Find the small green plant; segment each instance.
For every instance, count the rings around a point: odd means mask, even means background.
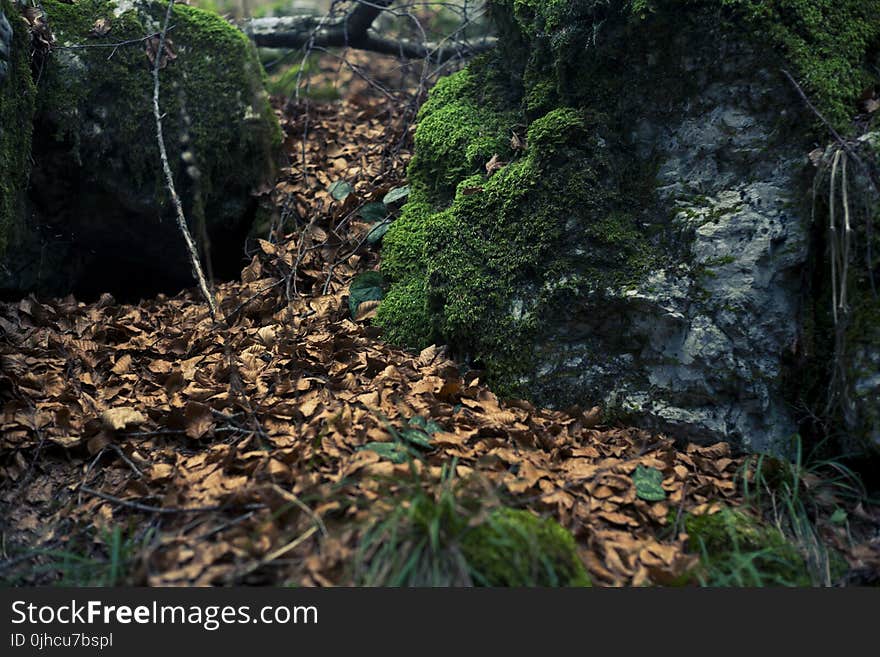
[[[819,444],[804,459],[802,439],[794,435],[795,458],[793,462],[784,461],[765,455],[758,455],[747,465],[742,477],[744,494],[747,501],[776,527],[790,537],[805,558],[814,585],[830,586],[844,574],[848,567],[845,561],[837,551],[826,546],[817,530],[817,521],[822,518],[839,523],[846,522],[846,514],[839,505],[856,504],[867,499],[867,492],[859,476],[839,460],[817,457],[824,445]]]
[[[795,545],[786,538],[782,532],[748,513],[726,507],[716,513],[704,515],[686,515],[683,525],[689,536],[689,547],[701,555],[701,564],[694,574],[701,586],[732,586],[747,587],[774,586],[810,586],[811,580],[805,560]]]
[[[359,448],[361,450],[367,450],[375,452],[381,457],[396,464],[404,463],[410,460],[421,460],[425,451],[432,449],[431,439],[436,432],[444,430],[441,426],[432,420],[427,420],[419,415],[408,420],[403,428],[396,427],[383,416],[379,414],[386,428],[392,436],[392,440],[385,442],[369,442]]]
[[[766,454],[756,454],[746,461],[739,475],[743,496],[750,513],[726,511],[703,520],[688,518],[685,525],[691,537],[691,547],[701,552],[703,576],[706,584],[760,586],[765,585],[812,586],[831,586],[846,572],[848,565],[839,553],[825,544],[817,528],[817,522],[824,517],[831,523],[846,524],[846,512],[838,505],[865,500],[866,491],[858,476],[840,461],[816,458],[817,449],[804,460],[802,442],[799,436],[794,436],[794,460],[789,462]],[[726,542],[718,541],[719,536],[727,538]]]
[[[412,470],[413,478],[402,486],[389,503],[389,510],[368,523],[362,535],[354,569],[354,584],[369,586],[590,586],[590,578],[577,555],[573,537],[553,520],[538,518],[529,511],[489,505],[485,500],[485,490],[481,494],[468,487],[473,483],[456,480],[453,475],[455,463],[444,468],[439,485],[429,486]]]
[[[689,547],[700,555],[700,566],[690,574],[703,586],[832,586],[844,576],[849,567],[841,553],[826,544],[817,528],[821,520],[829,525],[846,526],[849,520],[845,507],[867,500],[867,492],[858,475],[840,461],[816,456],[823,449],[820,444],[804,459],[801,437],[793,436],[794,460],[788,461],[765,454],[755,454],[745,462],[738,476],[745,503],[741,509],[723,508],[719,513],[697,516],[685,514],[684,527],[689,536]]]

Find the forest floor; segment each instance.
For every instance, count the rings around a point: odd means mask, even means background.
[[[546,410],[524,401],[502,400],[439,346],[415,353],[383,344],[367,304],[351,316],[348,287],[356,274],[378,268],[380,251],[365,238],[374,225],[360,217],[360,209],[403,185],[411,141],[411,105],[399,97],[353,92],[337,103],[278,104],[291,162],[265,197],[288,232],[284,239],[260,240],[240,279],[215,286],[225,321],[213,322],[195,289],[124,305],[106,295],[94,303],[29,298],[0,305],[0,517],[0,579],[13,583],[180,585],[235,584],[333,585],[370,582],[357,574],[375,553],[363,549],[363,534],[418,490],[433,496],[450,489],[479,502],[478,516],[503,503],[555,519],[574,534],[579,554],[596,585],[681,584],[699,565],[702,556],[689,542],[683,518],[731,507],[755,507],[743,487],[770,462],[734,456],[727,444],[676,446],[674,438],[634,428],[601,424],[600,409]],[[841,493],[845,489],[808,472],[797,473],[793,491],[809,494],[812,530],[845,558],[852,572],[879,572],[878,509]],[[662,492],[644,496],[635,477],[637,470],[662,472]],[[342,179],[352,187],[339,201],[327,189]]]

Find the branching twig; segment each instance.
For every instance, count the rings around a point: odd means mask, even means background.
[[[880,194],[880,182],[869,167],[863,161],[848,142],[839,133],[820,111],[815,106],[810,100],[800,85],[786,69],[781,69],[781,71],[793,85],[798,94],[807,106],[827,128],[833,137],[866,175],[877,193]]]

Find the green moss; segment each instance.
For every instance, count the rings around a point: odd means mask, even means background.
[[[0,0],[0,5],[13,29],[10,60],[7,64],[7,75],[5,81],[0,82],[0,257],[5,252],[11,232],[22,216],[24,198],[29,177],[32,130],[32,119],[35,109],[36,93],[31,74],[30,50],[30,38],[24,23],[19,17],[18,10],[9,0]]]
[[[491,586],[591,586],[591,580],[578,555],[573,536],[552,519],[541,519],[526,510],[518,510],[503,508],[494,511],[486,522],[466,534],[462,543],[462,551],[475,574],[479,576],[480,584]]]
[[[386,328],[383,337],[391,343],[417,345],[429,345],[438,341],[436,322],[427,306],[427,287],[426,278],[419,276],[413,276],[397,280],[397,284],[391,288],[382,303],[382,318],[379,323]]]
[[[689,548],[702,556],[698,577],[703,584],[718,586],[810,586],[812,582],[808,568],[803,556],[793,544],[777,529],[740,510],[725,508],[711,515],[685,515],[684,525],[689,537]]]
[[[486,65],[441,84],[423,107],[416,135],[417,154],[410,167],[411,199],[384,239],[382,270],[393,284],[376,317],[389,341],[417,348],[442,340],[489,370],[492,382],[502,394],[522,394],[518,382],[532,367],[527,347],[548,307],[566,307],[566,297],[582,291],[637,280],[648,271],[654,251],[637,227],[629,205],[615,187],[608,155],[598,139],[601,116],[568,107],[555,109],[529,123],[524,153],[509,151],[509,131],[498,132],[496,148],[486,148],[487,136],[470,123],[476,113],[461,112],[462,107],[476,107],[481,75],[491,76],[492,67]],[[492,155],[512,160],[490,176],[477,162]],[[507,114],[502,124],[518,123]],[[441,170],[449,176],[438,185]]]
[[[413,480],[396,479],[384,499],[392,501],[386,506],[377,504],[377,511],[363,527],[354,564],[353,581],[356,585],[375,586],[590,586],[590,579],[579,557],[573,536],[552,519],[541,519],[527,510],[487,505],[484,487],[476,481],[456,479],[453,474],[454,467],[445,466],[439,486],[427,486],[413,470]]]
[[[880,46],[880,4],[871,0],[721,0],[722,7],[733,11],[736,16],[743,16],[751,22],[752,28],[776,45],[786,59],[791,62],[793,71],[812,99],[825,113],[828,119],[840,129],[848,130],[853,116],[857,112],[856,101],[864,90],[878,81],[878,71],[870,67],[870,58]]]
[[[38,110],[59,144],[68,144],[70,154],[78,163],[101,161],[112,176],[119,176],[161,199],[165,197],[157,166],[158,156],[152,112],[153,80],[142,38],[162,27],[166,5],[159,2],[149,5],[143,14],[131,9],[116,16],[116,2],[104,0],[82,0],[74,4],[47,0],[43,4],[59,46],[52,52],[41,81]],[[273,169],[272,151],[280,145],[281,133],[263,88],[263,73],[248,37],[215,14],[188,6],[175,5],[169,36],[177,57],[161,71],[161,102],[168,155],[175,175],[180,171],[183,147],[191,149],[201,173],[200,183],[208,218],[230,216],[222,210],[227,185],[252,186],[265,179]],[[110,21],[111,30],[99,38],[88,34],[99,17]],[[129,40],[135,42],[111,50],[107,45]],[[230,162],[235,162],[236,171],[230,171]],[[120,153],[123,143],[131,146]],[[78,69],[83,75],[70,75]]]
[[[535,120],[530,124],[527,134],[527,144],[534,149],[552,149],[568,142],[582,140],[585,136],[585,120],[578,111],[569,107],[562,107],[551,111],[540,118]]]
[[[496,111],[495,102],[489,99],[486,92],[490,87],[482,84],[471,70],[465,69],[439,81],[418,114],[419,128],[415,137],[415,156],[409,170],[411,182],[422,191],[423,198],[434,203],[446,201],[451,197],[459,181],[466,176],[480,171],[493,155],[508,156],[510,148],[509,143],[515,122],[513,114]]]

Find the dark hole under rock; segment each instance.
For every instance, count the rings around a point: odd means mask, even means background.
[[[161,293],[174,294],[195,284],[184,241],[169,202],[161,216],[157,213],[154,186],[148,185],[132,195],[130,186],[124,190],[90,179],[70,160],[71,145],[45,138],[46,130],[35,130],[35,153],[42,153],[39,161],[34,162],[29,193],[31,224],[26,231],[19,231],[5,257],[5,270],[0,278],[0,297],[9,301],[33,293],[43,298],[72,294],[82,301],[93,301],[106,291],[122,302],[134,302]],[[238,278],[245,263],[245,244],[248,231],[257,210],[257,200],[253,198],[240,202],[238,225],[225,230],[214,226],[209,236],[212,271],[217,281]],[[185,210],[194,238],[198,239],[199,229],[191,217],[195,215],[190,203],[186,203]],[[184,199],[191,197],[184,178],[178,191]],[[118,172],[118,180],[126,180],[126,172]],[[206,213],[218,210],[209,202]]]

